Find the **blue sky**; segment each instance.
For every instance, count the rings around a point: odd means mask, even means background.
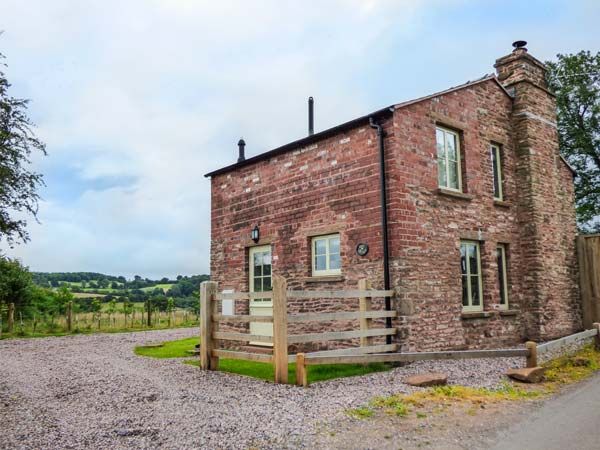
[[[0,0],[0,51],[6,55],[13,96],[31,98],[30,114],[48,148],[48,157],[35,157],[34,167],[45,175],[38,225],[30,220],[31,243],[10,249],[0,243],[0,249],[38,271],[87,271],[155,277],[208,272],[210,243],[210,184],[202,174],[235,161],[239,137],[247,141],[247,156],[256,154],[306,135],[306,98],[315,96],[317,131],[388,105],[444,89],[492,72],[495,59],[510,52],[513,40],[527,39],[530,53],[545,61],[560,53],[600,50],[600,1],[527,1],[343,0],[297,2],[272,0],[256,1],[113,0],[89,1]]]

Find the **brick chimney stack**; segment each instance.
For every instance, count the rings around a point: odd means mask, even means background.
[[[574,197],[573,174],[565,161],[560,158],[555,97],[547,88],[545,65],[527,52],[525,40],[513,43],[514,50],[510,54],[498,59],[495,65],[498,79],[513,97],[512,124],[514,132],[514,147],[516,152],[518,193],[515,200],[520,228],[520,241],[519,250],[526,269],[522,274],[524,290],[520,302],[525,338],[538,341],[566,335],[579,330],[581,321],[581,309],[578,292],[576,246],[576,227],[574,209]]]

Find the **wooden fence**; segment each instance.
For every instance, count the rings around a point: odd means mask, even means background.
[[[375,328],[373,320],[397,316],[396,311],[372,310],[372,298],[394,296],[393,291],[371,289],[368,280],[360,280],[358,290],[328,291],[305,291],[287,290],[287,282],[282,276],[273,275],[273,292],[246,293],[218,293],[216,282],[202,282],[201,289],[200,322],[201,336],[200,361],[201,369],[217,371],[219,358],[238,359],[273,363],[275,368],[275,383],[288,383],[288,363],[296,362],[296,375],[297,385],[308,386],[307,370],[309,366],[324,364],[367,364],[377,362],[411,362],[421,360],[459,359],[505,357],[526,357],[528,368],[537,365],[535,342],[527,342],[525,348],[509,349],[398,353],[397,344],[376,344],[373,338],[396,335],[396,328]],[[358,311],[323,312],[288,314],[286,300],[290,298],[358,298]],[[219,300],[249,300],[253,298],[273,299],[273,316],[224,315],[220,312]],[[359,329],[346,331],[325,331],[317,333],[288,334],[288,324],[308,322],[347,320],[359,320]],[[291,344],[353,339],[360,338],[360,346],[347,348],[289,355],[287,347]],[[249,333],[222,331],[218,328],[223,323],[247,323],[252,322],[273,323],[273,336],[255,335]],[[260,354],[243,351],[220,349],[219,341],[261,342],[273,344],[273,354]]]
[[[580,286],[582,299],[583,319],[584,328],[588,329],[596,322],[600,322],[600,234],[594,235],[582,235],[578,236],[578,255],[580,275]]]
[[[393,351],[397,349],[396,344],[373,345],[373,338],[397,334],[395,328],[373,328],[373,319],[397,317],[396,311],[371,310],[371,299],[375,297],[392,297],[395,293],[390,290],[372,290],[367,280],[360,280],[358,290],[328,291],[307,291],[287,290],[287,282],[283,277],[273,274],[273,290],[269,292],[247,293],[218,293],[216,282],[204,282],[201,286],[200,322],[201,334],[200,362],[203,369],[217,370],[219,358],[240,359],[273,363],[275,368],[275,382],[280,383],[287,383],[288,373],[288,363],[296,361],[296,355],[288,355],[289,344],[298,344],[359,338],[361,343],[361,347],[318,352],[314,354],[336,356]],[[341,299],[348,298],[358,298],[359,311],[347,311],[316,313],[288,314],[286,301],[290,298],[304,299],[317,298]],[[226,300],[250,300],[254,298],[272,299],[273,309],[273,316],[224,315],[220,312],[219,301]],[[288,334],[288,323],[348,320],[359,319],[359,329],[346,331],[327,331],[316,333]],[[248,323],[252,322],[273,323],[273,336],[268,336],[237,332],[221,331],[219,325],[224,322],[229,323]],[[256,342],[273,344],[273,355],[220,349],[218,341],[231,341]]]

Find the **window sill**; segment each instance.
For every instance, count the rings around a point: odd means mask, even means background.
[[[438,194],[451,197],[457,198],[463,200],[470,201],[474,198],[473,195],[468,194],[443,188],[438,188]]]
[[[519,311],[517,310],[500,310],[499,312],[500,316],[517,316],[519,313]]]
[[[462,312],[461,315],[461,319],[476,319],[489,318],[491,317],[493,313],[488,311],[481,311],[479,312]]]
[[[305,277],[302,281],[306,283],[328,282],[340,282],[345,280],[343,279],[345,279],[343,275],[329,275],[327,276],[317,276]]]
[[[494,199],[494,206],[496,206],[506,208],[510,208],[512,205],[512,203],[507,201],[500,200]]]

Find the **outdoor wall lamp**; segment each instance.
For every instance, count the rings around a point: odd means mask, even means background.
[[[257,225],[252,229],[251,234],[251,239],[257,244],[260,238],[260,234],[258,225]]]

